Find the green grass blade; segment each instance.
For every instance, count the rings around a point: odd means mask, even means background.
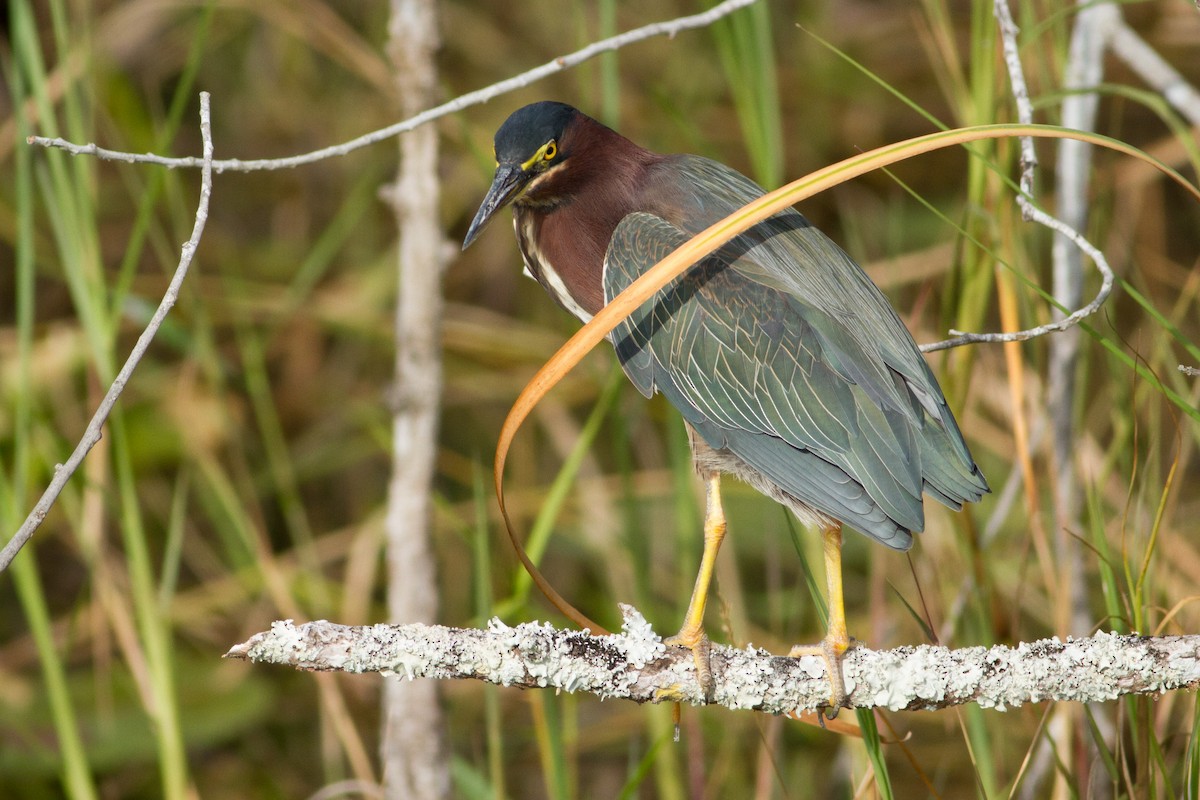
[[[490,497],[482,464],[477,459],[473,464],[473,501],[474,507],[473,556],[474,610],[475,618],[484,626],[492,617],[491,546],[492,539],[488,514],[488,504]],[[483,686],[484,700],[484,718],[487,748],[488,774],[492,790],[490,797],[494,800],[502,800],[506,784],[505,769],[503,723],[501,713],[499,688],[490,684]]]

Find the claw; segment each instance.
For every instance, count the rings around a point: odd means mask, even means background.
[[[836,718],[840,709],[848,706],[848,698],[842,672],[842,663],[845,653],[855,645],[854,639],[843,639],[833,636],[828,636],[817,645],[796,645],[789,652],[789,657],[814,656],[821,657],[825,662],[831,689],[829,705],[823,707],[823,718],[831,720]]]
[[[706,510],[704,526],[704,549],[692,595],[680,632],[664,641],[666,645],[686,647],[692,652],[697,672],[697,679],[706,701],[713,696],[713,682],[710,664],[711,644],[703,629],[703,621],[711,580],[715,569],[717,553],[726,531],[726,524],[720,497],[719,473],[713,472],[706,475]]]
[[[789,654],[793,657],[811,655],[819,656],[825,660],[831,687],[830,704],[825,708],[824,717],[830,720],[835,718],[840,708],[848,706],[848,700],[841,665],[845,653],[852,647],[854,642],[848,635],[844,607],[841,567],[841,551],[842,537],[840,524],[833,524],[823,530],[823,551],[825,563],[829,605],[829,616],[827,634],[819,644],[793,647]]]

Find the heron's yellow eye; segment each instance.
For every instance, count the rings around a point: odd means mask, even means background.
[[[556,143],[552,140],[543,147],[543,156],[544,160],[549,161],[554,159],[557,153]]]

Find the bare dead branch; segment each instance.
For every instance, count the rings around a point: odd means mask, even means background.
[[[1080,542],[1068,532],[1079,529],[1080,491],[1076,465],[1079,445],[1077,437],[1077,399],[1081,330],[1072,329],[1050,341],[1046,371],[1047,404],[1055,502],[1054,531],[1055,550],[1064,585],[1069,627],[1058,633],[1071,633],[1089,630],[1091,615],[1087,600],[1087,582]],[[1120,12],[1116,3],[1080,3],[1074,19],[1063,78],[1062,125],[1091,132],[1096,128],[1100,97],[1095,90],[1103,81],[1107,45]],[[1087,230],[1092,201],[1090,189],[1094,148],[1087,142],[1064,140],[1057,143],[1057,163],[1054,177],[1057,215],[1073,231]],[[1062,309],[1077,308],[1084,297],[1084,250],[1069,236],[1058,234],[1052,240],[1052,295]],[[1053,764],[1047,744],[1039,752],[1039,766],[1049,769]],[[1104,289],[1111,287],[1111,271],[1104,262],[1096,262],[1105,279]],[[1067,314],[1054,308],[1053,319],[1062,320]],[[1098,726],[1107,727],[1107,721],[1097,718]]]
[[[439,139],[436,127],[427,126],[399,138],[400,163],[395,183],[382,193],[393,210],[398,234],[394,375],[391,391],[392,425],[392,460],[385,521],[387,606],[391,623],[431,622],[437,618],[438,595],[432,529],[435,472],[442,393],[442,278],[448,246],[440,220]],[[380,749],[385,797],[389,800],[440,800],[451,796],[451,766],[445,740],[446,732],[436,684],[388,682],[382,696],[382,740]],[[439,84],[435,58],[440,46],[436,0],[391,0],[388,47],[403,115],[415,114],[435,100]]]
[[[1034,174],[1037,162],[1032,139],[1024,136],[1021,140],[1021,163],[1020,192],[1016,198],[1024,219],[1040,224],[1054,231],[1090,258],[1101,275],[1102,284],[1091,302],[1069,314],[1044,325],[1021,331],[998,333],[969,333],[951,329],[952,339],[920,346],[924,353],[975,343],[996,343],[1024,341],[1071,328],[1100,309],[1111,294],[1114,281],[1113,273],[1103,253],[1074,228],[1039,208],[1032,200]],[[1017,106],[1019,121],[1026,124],[1033,123],[1033,109],[1019,56],[1016,39],[1019,31],[1013,20],[1006,0],[995,0],[994,12],[998,22],[1010,83]]]
[[[364,135],[347,142],[300,155],[285,158],[250,160],[230,159],[211,162],[215,172],[271,170],[292,168],[347,154],[414,129],[442,117],[488,101],[504,94],[529,85],[550,75],[573,67],[607,51],[612,51],[655,36],[673,37],[680,32],[708,26],[723,17],[752,4],[755,0],[727,0],[702,13],[650,24],[594,43],[521,74],[461,96],[390,126]],[[89,155],[108,160],[155,164],[172,168],[194,168],[202,165],[202,160],[190,157],[172,158],[149,154],[138,154],[108,150],[94,144],[78,145],[59,138],[29,137],[27,143],[62,149],[74,155]]]
[[[995,0],[993,11],[997,21],[1001,39],[1004,59],[1009,76],[1010,86],[1017,108],[1019,122],[1026,124],[1033,124],[1033,107],[1020,59],[1017,41],[1019,30],[1012,17],[1007,0]],[[1038,162],[1032,137],[1022,137],[1020,141],[1021,151],[1021,169],[1020,188],[1023,195],[1032,196],[1034,175]]]
[[[1200,90],[1191,84],[1170,64],[1129,26],[1123,18],[1118,17],[1118,23],[1114,26],[1109,43],[1112,52],[1138,74],[1141,79],[1169,103],[1193,125],[1200,125]]]
[[[198,162],[201,167],[201,188],[192,234],[182,247],[180,260],[158,308],[137,341],[126,361],[102,400],[70,458],[63,464],[56,465],[53,479],[22,525],[0,552],[0,571],[4,571],[42,523],[65,486],[88,453],[101,438],[103,426],[133,373],[178,297],[179,291],[198,248],[207,220],[212,187],[213,161],[210,108],[210,95],[206,92],[200,92],[200,128],[203,142],[202,157]]]
[[[286,620],[230,649],[226,657],[288,665],[302,670],[372,672],[404,678],[475,679],[505,686],[587,693],[639,702],[678,701],[779,714],[818,708],[828,700],[829,686],[823,660],[813,657],[787,658],[754,648],[738,649],[714,644],[711,653],[713,692],[706,698],[697,682],[691,650],[666,646],[634,608],[621,606],[625,619],[621,634],[593,637],[589,632],[558,630],[547,624],[527,623],[511,628],[494,619],[485,630],[418,625],[350,627],[322,621],[298,625]],[[1160,637],[1100,633],[1086,638],[1042,641],[1010,647],[971,647],[954,650],[923,645],[876,652],[860,645],[847,654],[843,668],[850,707],[898,710],[929,710],[970,703],[1000,711],[1039,701],[1108,701],[1127,694],[1152,694],[1200,686],[1200,635]]]

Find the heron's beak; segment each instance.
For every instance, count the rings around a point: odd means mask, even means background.
[[[528,177],[519,165],[500,164],[497,168],[493,181],[470,226],[462,246],[464,251],[484,229],[495,213],[507,205],[517,196],[528,181]]]

